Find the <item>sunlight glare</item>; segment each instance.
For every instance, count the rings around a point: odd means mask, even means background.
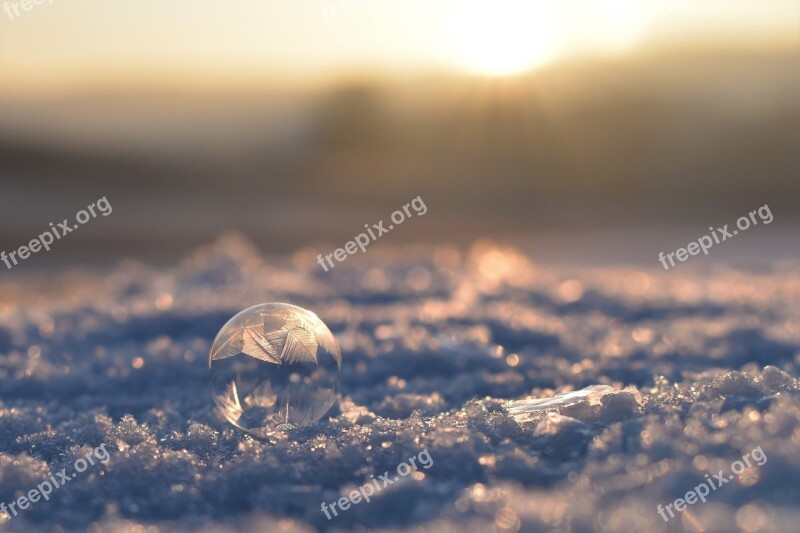
[[[557,51],[554,11],[549,2],[538,2],[530,0],[509,0],[505,2],[493,2],[485,0],[466,0],[456,4],[453,20],[453,43],[459,64],[469,69],[486,75],[497,76],[513,75],[544,64],[553,58]]]

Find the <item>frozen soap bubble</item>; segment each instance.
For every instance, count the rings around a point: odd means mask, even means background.
[[[242,311],[229,320],[219,332],[211,348],[209,359],[213,399],[220,413],[234,425],[256,436],[265,437],[275,432],[309,425],[321,419],[338,399],[341,354],[334,338],[327,326],[311,311],[285,303],[270,303],[253,306]]]

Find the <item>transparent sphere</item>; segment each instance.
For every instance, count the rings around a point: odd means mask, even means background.
[[[341,355],[333,335],[324,323],[311,311],[285,303],[269,303],[254,306],[238,313],[223,326],[212,345],[209,358],[213,399],[219,412],[234,425],[254,435],[262,437],[288,429],[306,426],[319,421],[338,399]]]

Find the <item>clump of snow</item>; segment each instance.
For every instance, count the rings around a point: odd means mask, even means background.
[[[627,419],[640,414],[643,409],[643,402],[642,397],[636,387],[630,387],[620,390],[616,390],[612,387],[605,385],[595,385],[576,391],[562,393],[549,398],[520,400],[507,402],[504,407],[514,419],[521,423],[540,418],[545,413],[556,412],[588,423],[601,422],[605,423]]]

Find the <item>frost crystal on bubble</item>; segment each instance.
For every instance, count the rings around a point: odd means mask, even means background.
[[[330,331],[313,312],[288,304],[272,303],[251,307],[234,316],[220,331],[211,349],[209,358],[213,398],[219,413],[236,426],[258,436],[265,436],[273,432],[311,424],[319,420],[337,400],[341,354],[334,338]]]

